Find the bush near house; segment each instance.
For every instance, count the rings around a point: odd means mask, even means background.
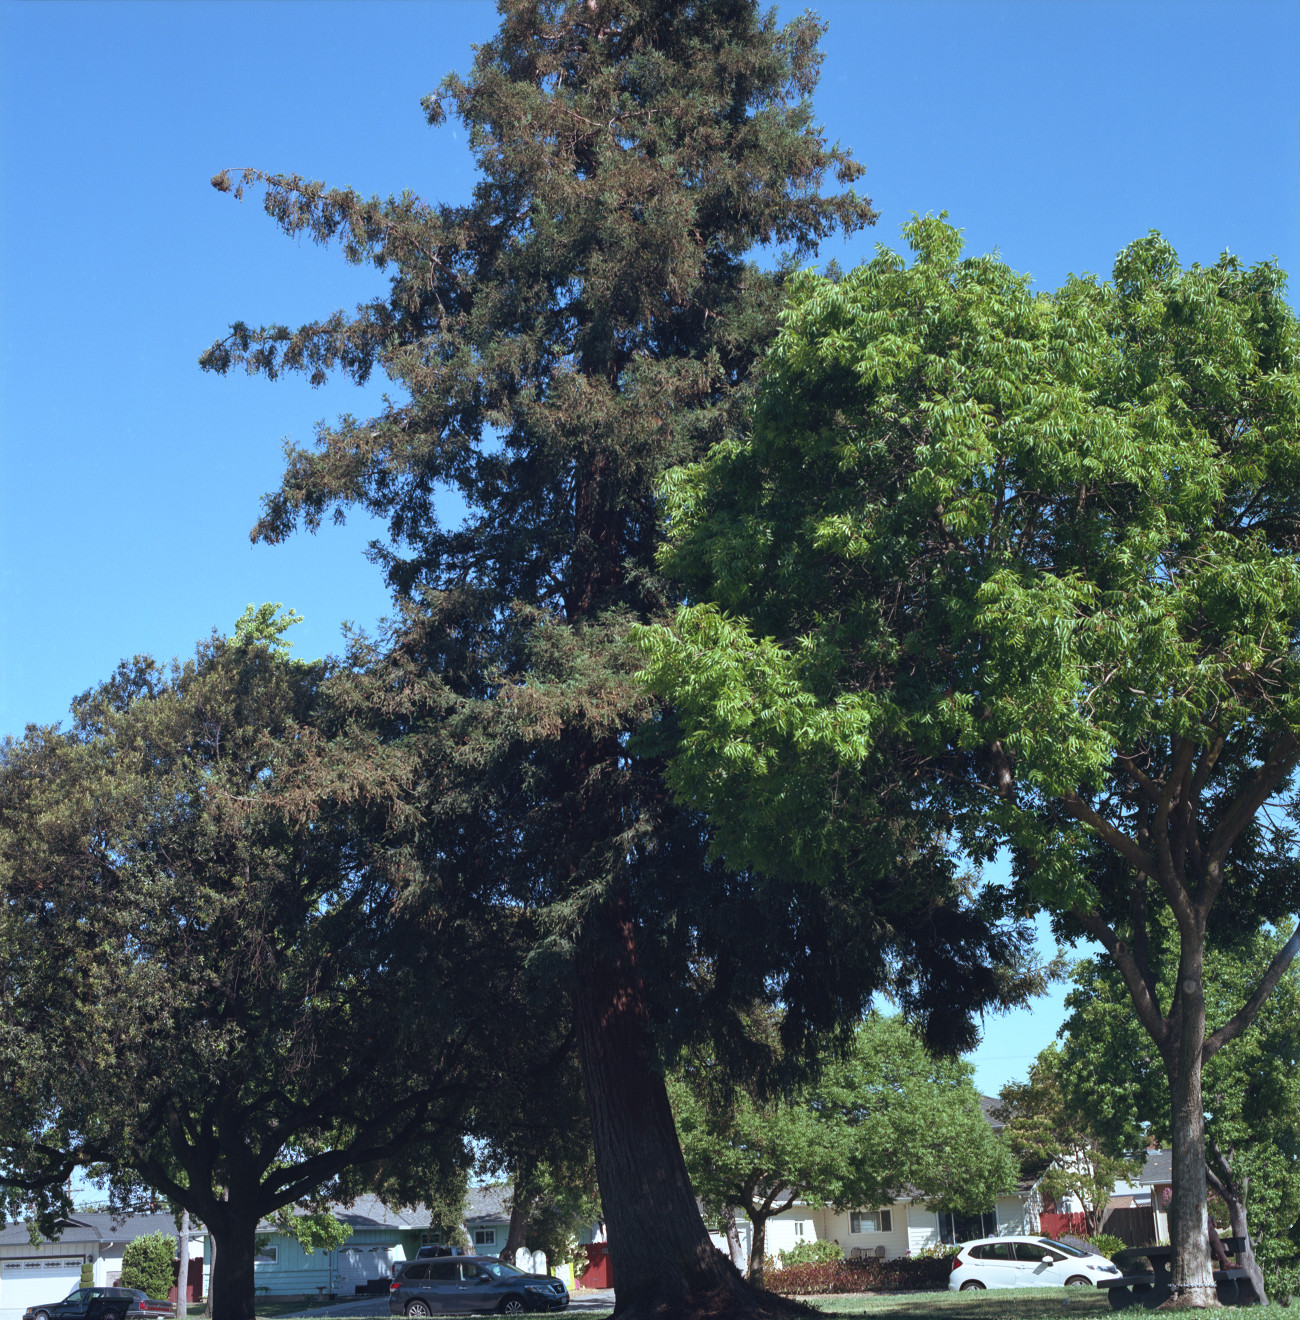
[[[802,1241],[792,1248],[778,1253],[781,1264],[783,1268],[801,1264],[818,1264],[838,1261],[844,1258],[844,1253],[835,1243],[821,1239]]]
[[[946,1288],[951,1266],[949,1259],[899,1258],[891,1260],[842,1260],[818,1264],[795,1264],[766,1275],[765,1282],[767,1290],[789,1296],[807,1296],[837,1293],[907,1290],[937,1290]]]
[[[119,1282],[121,1287],[142,1289],[151,1299],[166,1299],[169,1289],[176,1283],[176,1263],[177,1241],[168,1235],[159,1232],[139,1237],[127,1244],[123,1252],[123,1264]]]

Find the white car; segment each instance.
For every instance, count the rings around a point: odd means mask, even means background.
[[[985,1238],[963,1244],[953,1258],[948,1287],[951,1291],[992,1288],[1067,1286],[1096,1286],[1102,1278],[1119,1275],[1120,1270],[1104,1257],[1043,1237],[1008,1237]]]

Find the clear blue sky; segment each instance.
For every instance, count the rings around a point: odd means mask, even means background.
[[[284,601],[307,618],[295,632],[300,655],[337,650],[342,620],[371,625],[388,607],[379,576],[362,554],[375,530],[362,517],[275,548],[248,543],[260,496],[278,482],[281,440],[308,441],[316,419],[372,410],[382,389],[203,375],[195,358],[232,320],[293,322],[351,305],[382,287],[379,275],[345,266],[333,253],[282,238],[251,199],[239,205],[207,184],[215,170],[254,164],[385,194],[409,187],[429,199],[463,199],[474,177],[460,126],[425,127],[418,100],[450,69],[469,70],[472,46],[496,27],[489,3],[22,3],[0,0],[0,249],[0,537],[0,735],[63,717],[68,701],[131,653],[184,654],[215,626],[227,632],[247,602]],[[1225,247],[1250,260],[1272,257],[1300,277],[1300,4],[1102,2],[864,2],[814,5],[830,23],[818,110],[827,131],[867,164],[865,187],[882,213],[874,233],[823,250],[848,265],[897,235],[909,212],[947,209],[975,251],[994,248],[1047,289],[1073,271],[1108,272],[1116,250],[1153,227],[1163,230],[1186,260],[1212,261]],[[977,1062],[984,1090],[1020,1073],[1061,1020],[1058,1000],[993,1024]]]

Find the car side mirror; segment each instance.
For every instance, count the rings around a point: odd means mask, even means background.
[[[1041,1259],[1041,1263],[1046,1264],[1053,1264],[1053,1257],[1049,1255],[1044,1255]]]

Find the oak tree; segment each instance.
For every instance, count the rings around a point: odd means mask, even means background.
[[[518,917],[484,902],[472,883],[438,884],[453,867],[477,874],[467,859],[472,822],[454,830],[416,797],[437,790],[416,749],[392,736],[421,713],[384,681],[364,672],[364,648],[349,662],[299,663],[249,619],[236,639],[214,638],[172,670],[139,656],[75,702],[71,728],[32,728],[0,750],[0,1070],[0,1177],[10,1212],[31,1213],[49,1231],[67,1211],[67,1177],[76,1168],[106,1173],[119,1206],[146,1188],[205,1224],[216,1247],[210,1296],[217,1320],[252,1320],[256,1225],[280,1209],[346,1194],[348,1177],[423,1151],[425,1169],[467,1164],[463,1135],[472,1098],[506,1064],[527,1069],[526,1051],[502,1030],[501,1014],[521,999],[530,938],[518,938]],[[377,704],[363,721],[359,691]]]
[[[720,1220],[729,1208],[743,1209],[752,1226],[747,1277],[762,1284],[768,1220],[799,1202],[829,1204],[842,1211],[888,1205],[905,1194],[941,1209],[978,1214],[1015,1186],[1015,1164],[983,1113],[968,1064],[956,1059],[935,1057],[902,1019],[871,1015],[856,1030],[850,1050],[824,1058],[819,1072],[789,1092],[765,1095],[758,1087],[729,1085],[706,1058],[693,1060],[675,1073],[670,1089],[691,1181],[707,1207]]]

